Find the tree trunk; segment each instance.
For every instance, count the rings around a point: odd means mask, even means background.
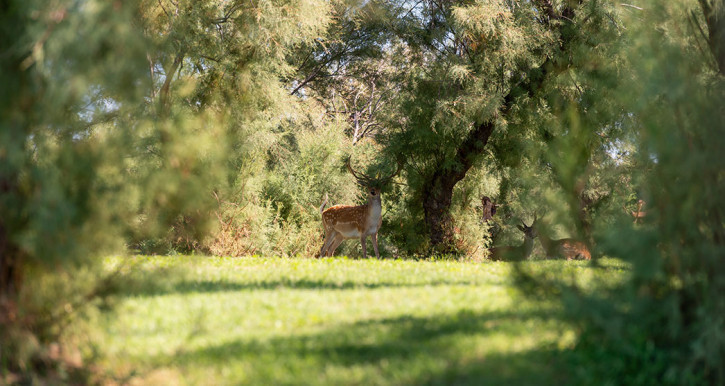
[[[703,11],[708,28],[708,42],[710,49],[717,64],[718,70],[721,75],[725,76],[725,1],[714,1],[711,3],[706,0],[700,0],[700,4]]]
[[[165,79],[163,84],[159,91],[159,100],[161,114],[165,116],[169,114],[170,108],[170,89],[171,83],[176,72],[179,68],[185,56],[185,53],[182,49],[176,56],[173,61],[165,70]]]
[[[464,177],[473,164],[474,159],[482,153],[495,127],[495,123],[492,119],[479,124],[470,132],[458,148],[455,157],[457,167],[453,170],[440,166],[435,169],[428,180],[423,191],[423,205],[425,222],[433,249],[443,253],[454,252],[452,218],[450,214],[450,208],[454,187]],[[526,81],[520,82],[505,95],[500,111],[505,117],[510,111],[517,99],[524,96],[532,96],[541,88],[547,76],[557,74],[567,68],[567,63],[562,61],[558,63],[549,58],[539,67],[531,68],[524,72]],[[561,50],[565,50],[565,46],[564,42]],[[520,77],[519,73],[512,77]]]
[[[2,304],[9,300],[13,300],[19,291],[21,286],[22,270],[20,255],[18,249],[13,245],[9,239],[7,230],[1,219],[0,222],[0,313],[3,309]],[[0,314],[0,321],[4,316]]]
[[[452,218],[450,214],[450,208],[454,187],[464,177],[473,164],[475,157],[482,153],[495,126],[494,121],[487,121],[480,124],[469,133],[458,149],[455,156],[456,166],[453,170],[442,167],[436,168],[425,185],[423,192],[423,206],[426,226],[428,231],[432,247],[440,252],[446,253],[454,251],[453,242]]]

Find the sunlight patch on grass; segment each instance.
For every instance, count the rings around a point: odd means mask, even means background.
[[[123,268],[131,284],[118,300],[118,308],[101,321],[102,341],[98,342],[105,364],[117,379],[130,378],[140,384],[153,384],[160,374],[178,374],[183,383],[251,383],[256,384],[345,383],[388,384],[442,382],[479,383],[480,377],[492,381],[519,381],[562,378],[548,364],[557,351],[570,345],[574,338],[571,329],[559,321],[560,311],[554,303],[528,301],[511,283],[511,264],[440,261],[381,260],[177,257],[118,257],[107,260],[108,269]],[[550,262],[532,262],[532,269],[549,269]],[[564,270],[587,271],[586,265],[570,265]]]

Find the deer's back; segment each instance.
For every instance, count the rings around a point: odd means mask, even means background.
[[[342,205],[336,205],[323,211],[322,216],[325,229],[334,229],[340,233],[344,238],[360,238],[363,233],[367,233],[369,212],[367,205],[358,206]]]
[[[562,240],[557,240],[558,250],[562,256],[569,260],[576,259],[591,260],[591,255],[587,245],[583,242],[577,240],[571,239],[560,239]]]

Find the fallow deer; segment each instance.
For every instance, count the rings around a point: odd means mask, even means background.
[[[484,223],[491,221],[496,212],[498,205],[493,202],[488,196],[482,196],[482,204],[483,212],[482,219]]]
[[[355,206],[345,205],[336,205],[324,210],[327,203],[327,195],[320,209],[325,235],[325,241],[319,253],[319,257],[332,256],[339,245],[346,239],[356,238],[361,240],[363,258],[366,258],[366,236],[371,236],[376,257],[379,258],[377,235],[382,223],[382,210],[380,192],[381,188],[400,172],[402,164],[398,162],[398,168],[393,174],[384,178],[373,178],[353,170],[350,164],[349,157],[346,164],[348,170],[355,178],[359,184],[368,190],[368,200],[366,205]]]
[[[517,225],[517,228],[524,233],[524,241],[522,245],[518,246],[507,246],[497,247],[490,249],[490,259],[494,261],[522,261],[528,259],[532,252],[534,244],[534,240],[537,236],[537,232],[534,226],[536,219],[535,217],[532,226],[528,226],[522,221],[521,225]]]
[[[556,240],[549,238],[546,229],[541,229],[541,224],[534,224],[533,226],[539,230],[539,239],[545,251],[547,258],[551,259],[582,260],[591,260],[591,255],[587,244],[581,241],[572,238],[556,239]]]

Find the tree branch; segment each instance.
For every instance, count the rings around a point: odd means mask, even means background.
[[[290,92],[290,95],[295,95],[300,89],[306,85],[319,74],[319,73],[325,65],[321,64],[296,87]]]
[[[174,74],[180,66],[182,62],[185,55],[184,51],[182,49],[176,56],[170,67],[166,71],[166,77],[162,86],[159,92],[160,100],[159,100],[162,113],[166,114],[169,110],[170,106],[170,87]]]
[[[717,69],[721,76],[725,76],[725,1],[720,0],[722,4],[714,7],[706,0],[698,0],[703,11],[708,28],[708,35],[707,40],[709,44],[710,50],[714,57],[717,63]]]

